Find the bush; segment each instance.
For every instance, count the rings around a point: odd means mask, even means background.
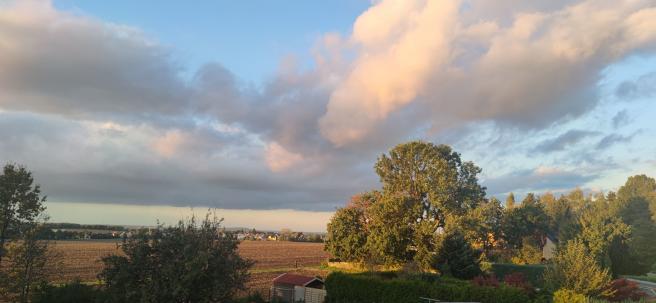
[[[480,275],[471,280],[471,281],[474,286],[483,287],[495,287],[495,288],[500,286],[500,283],[494,274],[490,274],[492,275]]]
[[[41,285],[32,296],[31,302],[36,303],[66,303],[70,302],[83,303],[89,303],[104,302],[102,291],[95,287],[83,284],[78,280],[77,280],[70,283],[59,286],[55,286],[46,284]]]
[[[530,282],[534,286],[541,287],[544,285],[544,281],[543,277],[546,266],[542,265],[527,265],[505,264],[492,264],[492,268],[491,270],[498,278],[503,280],[507,274],[511,274],[518,273],[522,273],[528,282]]]
[[[420,296],[447,301],[472,301],[486,303],[498,302],[517,303],[530,301],[529,296],[517,288],[502,286],[497,288],[491,287],[479,287],[465,282],[446,279],[438,279],[434,282],[429,282],[418,280],[410,280],[400,279],[384,280],[374,275],[366,274],[348,274],[335,272],[330,274],[326,280],[327,303],[369,303],[373,302],[382,303],[417,303]]]
[[[612,281],[609,287],[611,295],[607,297],[608,300],[615,302],[629,300],[637,301],[646,296],[644,292],[640,290],[637,283],[626,279],[617,279]]]
[[[588,300],[586,296],[567,289],[561,289],[555,292],[554,291],[553,299],[553,303],[588,303]]]
[[[527,294],[531,294],[534,293],[534,289],[532,285],[526,279],[524,274],[519,272],[513,272],[515,273],[507,274],[503,279],[503,281],[505,285],[515,287],[521,289],[527,293]]]
[[[597,262],[595,258],[581,241],[577,240],[568,241],[565,246],[559,249],[552,260],[552,263],[545,272],[545,279],[551,289],[558,289],[565,288],[580,294],[588,296],[602,296],[609,294],[607,287],[611,281],[608,269],[602,268]]]
[[[242,259],[237,252],[238,242],[235,238],[222,232],[219,220],[208,215],[203,222],[197,223],[195,218],[172,227],[160,227],[147,233],[142,233],[124,242],[121,247],[125,256],[112,255],[102,259],[105,266],[99,277],[105,282],[104,288],[111,302],[225,302],[231,299],[237,291],[244,288],[244,284],[248,278],[248,270],[252,262]]]

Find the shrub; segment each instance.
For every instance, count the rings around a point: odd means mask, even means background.
[[[125,256],[114,255],[103,258],[104,268],[99,276],[105,283],[105,289],[111,302],[226,302],[239,290],[244,288],[244,284],[248,277],[248,269],[252,263],[241,258],[237,253],[238,242],[235,238],[222,232],[219,220],[208,215],[203,222],[197,223],[193,216],[188,222],[179,222],[177,226],[167,227],[158,226],[154,231],[140,234],[124,242],[121,247]]]
[[[528,282],[530,282],[533,286],[540,287],[544,285],[544,281],[543,277],[546,266],[542,265],[527,265],[505,264],[492,264],[492,268],[491,270],[498,278],[503,280],[506,275],[516,273],[522,273]]]
[[[534,293],[534,289],[532,285],[527,281],[524,274],[520,272],[513,272],[515,273],[508,274],[504,276],[503,281],[505,285],[515,287],[521,289],[527,293],[527,294],[531,294]]]
[[[502,286],[497,288],[491,287],[480,287],[461,281],[455,281],[448,279],[439,279],[434,282],[415,280],[396,279],[384,280],[373,275],[363,274],[348,274],[335,272],[330,274],[326,280],[327,303],[369,303],[373,302],[382,303],[416,303],[420,297],[425,297],[448,301],[470,301],[486,303],[499,302],[517,303],[530,301],[529,296],[517,288]]]
[[[581,241],[577,240],[568,241],[564,247],[559,249],[552,260],[552,263],[545,272],[545,279],[551,289],[559,289],[564,288],[588,296],[602,296],[608,294],[607,286],[610,284],[610,277],[608,269],[601,268],[595,258]]]
[[[646,296],[646,294],[640,290],[637,283],[626,279],[617,279],[613,280],[609,286],[609,292],[613,294],[609,296],[608,295],[607,300],[615,302],[629,300],[637,301]]]
[[[31,302],[36,303],[66,303],[70,302],[83,303],[88,303],[103,302],[103,292],[96,287],[83,284],[78,280],[77,280],[70,283],[59,286],[55,286],[46,284],[41,285],[32,296]]]
[[[494,287],[496,288],[500,286],[500,284],[498,280],[494,274],[490,274],[492,275],[480,275],[471,280],[471,281],[474,286],[483,287]]]
[[[553,299],[553,303],[588,303],[588,300],[586,296],[567,289],[561,289],[554,292]]]

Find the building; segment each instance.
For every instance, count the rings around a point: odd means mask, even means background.
[[[285,273],[273,279],[273,285],[271,288],[271,301],[288,302],[323,303],[327,292],[324,289],[324,281],[317,277],[311,277]]]

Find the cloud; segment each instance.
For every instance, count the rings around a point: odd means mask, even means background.
[[[624,81],[616,88],[615,95],[621,99],[626,100],[632,100],[642,98],[646,98],[656,96],[656,72],[651,72],[641,76],[637,79],[633,81]]]
[[[97,117],[121,119],[147,119],[160,115],[182,115],[187,106],[189,91],[177,75],[181,71],[168,50],[151,41],[137,29],[129,27],[101,22],[92,18],[56,11],[48,1],[19,1],[0,10],[0,107],[9,110],[19,110],[43,113],[52,113],[83,118]]]
[[[493,196],[511,192],[520,193],[550,191],[564,191],[581,186],[599,177],[599,176],[591,174],[584,174],[566,170],[556,167],[539,166],[534,169],[522,170],[517,171],[504,175],[486,180],[482,183],[488,188],[488,193]]]
[[[496,1],[390,1],[380,1],[357,19],[350,39],[358,54],[349,71],[331,94],[326,113],[319,122],[322,134],[336,145],[340,146],[361,140],[394,112],[415,102],[432,114],[424,116],[438,129],[473,121],[490,120],[509,125],[532,128],[542,127],[563,119],[577,117],[597,104],[597,83],[603,68],[632,54],[643,51],[653,51],[656,40],[656,9],[651,1],[560,1],[553,5],[517,6],[512,14],[481,9]]]
[[[601,70],[633,54],[651,54],[656,35],[656,10],[650,1],[524,1],[498,0],[470,1],[380,0],[354,22],[352,35],[325,34],[311,51],[314,60],[310,69],[292,56],[282,59],[277,73],[263,83],[247,84],[218,62],[209,62],[181,77],[184,66],[176,60],[175,50],[162,45],[137,28],[107,22],[88,16],[60,11],[47,1],[14,1],[0,7],[0,159],[29,165],[53,201],[94,202],[210,206],[227,208],[331,210],[354,193],[380,186],[372,168],[377,155],[398,143],[411,139],[445,138],[452,144],[461,144],[471,160],[487,159],[507,163],[516,161],[498,146],[521,143],[520,152],[537,145],[544,151],[565,150],[597,133],[575,129],[540,143],[530,136],[538,130],[559,131],[560,121],[579,117],[597,105],[597,85]],[[572,163],[571,171],[525,170],[536,163],[522,163],[516,171],[488,178],[489,186],[501,190],[574,186],[592,179],[598,174],[572,173],[579,165]],[[626,91],[627,96],[644,91],[635,80]],[[619,113],[612,121],[618,127],[628,119]],[[477,136],[485,131],[489,140]]]
[[[576,144],[588,137],[593,136],[598,134],[598,132],[581,130],[574,130],[570,130],[554,138],[546,140],[541,143],[534,148],[533,152],[546,153],[564,150],[568,147]]]
[[[272,171],[277,172],[286,170],[291,168],[301,162],[304,158],[299,154],[293,153],[288,151],[283,147],[277,143],[273,142],[268,145],[266,149],[266,160],[267,164]]]
[[[630,122],[630,118],[628,113],[627,110],[622,110],[615,115],[612,120],[613,127],[616,129],[618,128],[626,125]]]
[[[596,146],[596,149],[601,150],[607,149],[608,148],[616,144],[621,143],[627,143],[631,141],[639,132],[639,131],[636,132],[630,135],[626,136],[618,134],[611,134],[607,135],[600,140]]]

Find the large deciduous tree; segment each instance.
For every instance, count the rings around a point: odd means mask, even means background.
[[[459,154],[446,145],[436,145],[426,142],[416,141],[398,145],[389,151],[388,155],[382,154],[374,167],[383,185],[384,194],[405,195],[420,207],[421,211],[415,219],[419,222],[425,220],[434,221],[438,227],[443,227],[447,216],[454,215],[464,215],[467,211],[476,207],[485,197],[485,188],[478,184],[478,175],[482,170],[472,162],[463,162]]]

